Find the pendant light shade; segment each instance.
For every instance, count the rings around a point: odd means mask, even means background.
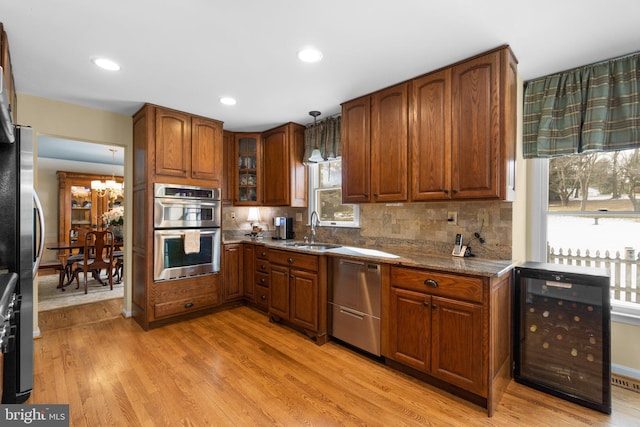
[[[316,163],[321,162],[325,160],[322,155],[318,145],[317,122],[317,117],[322,113],[318,111],[310,111],[309,113],[314,119],[315,146],[308,160],[310,162]]]

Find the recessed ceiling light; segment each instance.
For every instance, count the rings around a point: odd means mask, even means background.
[[[116,71],[120,70],[120,66],[115,62],[109,59],[105,58],[96,58],[92,59],[92,61],[97,66],[106,70],[112,71]]]
[[[220,103],[221,103],[225,105],[235,105],[237,101],[234,98],[230,97],[222,97],[219,99]]]
[[[302,61],[311,63],[320,61],[323,57],[322,52],[315,48],[311,47],[308,47],[303,49],[298,52],[298,58]]]

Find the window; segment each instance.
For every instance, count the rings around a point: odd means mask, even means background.
[[[309,223],[311,212],[316,211],[321,226],[342,227],[359,227],[359,206],[352,204],[342,204],[341,186],[342,184],[342,163],[340,159],[317,163],[309,163]]]
[[[614,314],[635,317],[640,316],[640,222],[640,148],[612,152],[590,153],[552,158],[548,165],[547,242],[547,261],[554,263],[609,268],[611,276],[611,300]]]

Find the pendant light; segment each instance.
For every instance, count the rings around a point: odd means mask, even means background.
[[[321,112],[317,111],[309,111],[309,115],[313,116],[314,120],[315,147],[312,152],[308,160],[310,162],[319,163],[317,162],[322,162],[326,159],[323,158],[318,145],[317,119]]]

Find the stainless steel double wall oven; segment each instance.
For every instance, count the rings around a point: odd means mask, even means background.
[[[221,210],[220,189],[156,183],[154,187],[154,281],[182,278],[197,275],[216,273],[220,271],[221,238]]]

